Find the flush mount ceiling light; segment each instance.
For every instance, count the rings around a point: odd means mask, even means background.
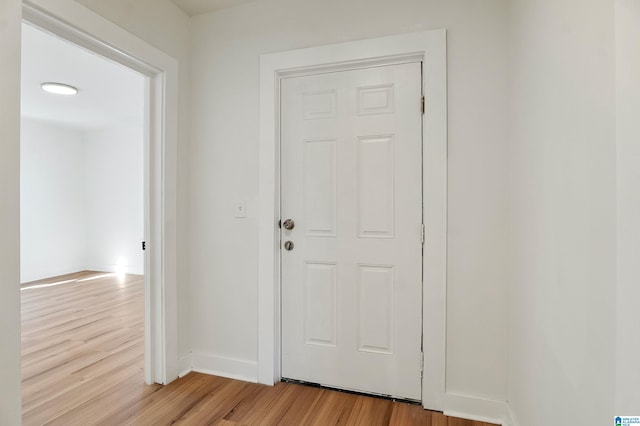
[[[66,84],[51,82],[45,82],[41,84],[42,90],[51,93],[63,95],[74,95],[78,93],[78,89],[72,86]]]

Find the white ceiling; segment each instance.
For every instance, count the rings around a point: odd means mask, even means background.
[[[22,30],[22,55],[21,108],[22,116],[51,122],[79,129],[96,129],[110,127],[128,122],[141,122],[144,116],[144,97],[145,77],[129,69],[23,23]],[[68,84],[78,88],[79,92],[76,96],[64,96],[47,93],[40,89],[41,82],[56,82]]]
[[[256,0],[170,0],[184,11],[191,16],[211,12],[218,10],[232,7],[251,2]]]

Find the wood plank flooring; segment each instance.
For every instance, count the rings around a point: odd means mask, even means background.
[[[440,413],[423,410],[420,406],[282,382],[272,387],[196,373],[192,373],[166,386],[144,384],[143,367],[144,288],[142,276],[129,275],[119,278],[114,274],[86,271],[22,285],[23,425],[32,425],[216,425],[220,426],[255,425],[358,425],[489,426],[489,424],[447,417]]]

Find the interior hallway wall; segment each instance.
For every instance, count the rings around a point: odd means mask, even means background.
[[[612,424],[614,414],[616,245],[616,149],[614,27],[614,2],[607,0],[513,0],[511,4],[511,34],[513,62],[513,106],[507,120],[513,125],[510,145],[513,249],[508,261],[512,266],[509,345],[510,373],[508,398],[519,426],[578,424],[592,426]]]
[[[448,36],[449,156],[447,354],[447,394],[502,401],[506,400],[507,372],[507,289],[506,265],[508,233],[507,226],[507,129],[505,118],[508,113],[508,2],[503,0],[396,0],[329,0],[321,2],[306,0],[264,0],[192,18],[192,107],[190,159],[190,226],[191,316],[193,349],[202,367],[220,371],[254,371],[257,354],[257,281],[259,117],[259,60],[261,54],[360,39],[446,27]],[[247,219],[234,219],[234,203],[247,200]]]
[[[21,381],[20,336],[20,255],[19,250],[20,210],[19,176],[20,156],[20,94],[21,0],[2,0],[0,4],[0,89],[0,138],[0,229],[2,233],[0,240],[0,334],[3,338],[0,354],[0,424],[19,425],[21,421],[21,406],[20,385]]]
[[[640,0],[616,0],[615,20],[616,24],[616,89],[618,190],[618,275],[616,316],[617,320],[616,333],[616,358],[615,415],[635,415],[640,412],[640,367],[638,363],[640,359],[640,320],[638,316],[638,302],[640,298],[640,111]]]

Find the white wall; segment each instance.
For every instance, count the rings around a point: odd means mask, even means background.
[[[638,318],[638,303],[640,296],[640,140],[640,0],[616,0],[616,87],[618,185],[618,279],[616,312],[617,316],[616,388],[615,415],[640,414],[640,368],[638,362],[640,358],[640,322]]]
[[[433,28],[448,28],[449,168],[449,218],[447,352],[447,393],[505,401],[507,380],[507,282],[506,278],[507,230],[507,143],[505,117],[508,112],[507,2],[502,0],[447,1],[403,0],[390,2],[386,0],[266,0],[192,18],[192,88],[192,107],[190,159],[190,237],[191,317],[193,350],[202,365],[223,371],[257,361],[257,239],[259,54]],[[234,219],[234,202],[247,200],[247,219]]]
[[[122,125],[109,129],[85,131],[24,118],[22,122],[21,151],[21,281],[25,282],[83,270],[91,270],[116,272],[121,265],[125,273],[144,274],[144,256],[140,246],[144,234],[143,221],[143,125]]]
[[[20,72],[21,2],[17,0],[3,0],[0,4],[0,88],[0,166],[0,229],[2,233],[0,240],[0,335],[2,339],[0,356],[0,425],[19,425],[21,420],[21,408],[20,385],[21,378],[20,341],[20,295],[19,291],[20,269],[19,239],[20,219],[19,203],[20,127]]]
[[[83,136],[81,131],[27,119],[21,119],[21,197],[20,201],[21,217],[20,229],[21,253],[21,282],[27,282],[86,269],[86,226],[84,176],[85,178]]]
[[[84,132],[84,192],[86,203],[85,215],[86,221],[86,269],[104,271],[117,272],[119,266],[124,266],[124,273],[144,274],[144,254],[141,249],[141,242],[144,238],[143,183],[143,128],[141,123],[137,125],[119,126],[111,129],[88,131]]]
[[[510,143],[513,249],[505,264],[512,264],[509,349],[510,364],[509,401],[520,426],[577,424],[595,426],[611,424],[613,418],[615,325],[616,247],[616,150],[614,42],[614,9],[611,0],[514,0],[511,4],[511,50],[513,57],[512,113],[507,118],[513,125]]]

